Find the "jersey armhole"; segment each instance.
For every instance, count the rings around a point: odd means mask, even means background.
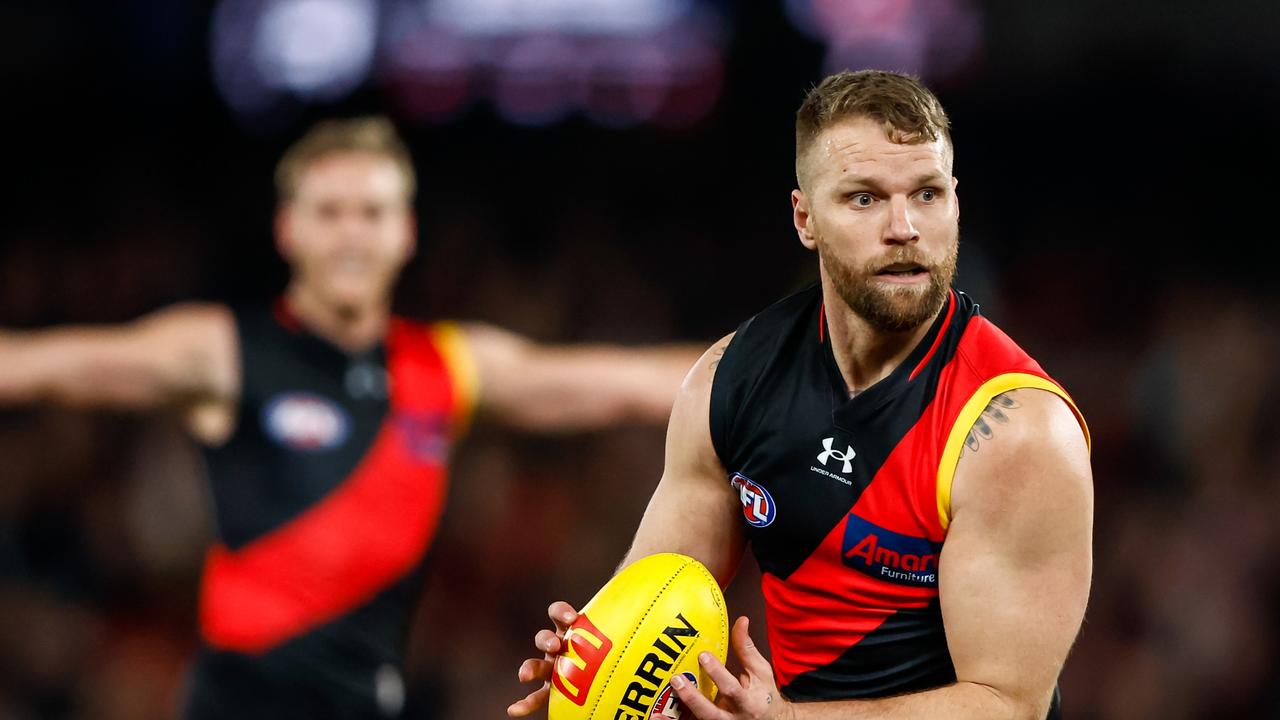
[[[948,529],[951,518],[951,489],[959,458],[970,430],[988,405],[996,396],[1016,389],[1027,388],[1039,389],[1055,394],[1064,400],[1075,414],[1084,434],[1087,447],[1091,450],[1091,437],[1086,421],[1071,397],[1059,386],[1047,378],[1027,373],[1005,373],[997,376],[987,381],[970,397],[961,410],[948,434],[937,472],[936,499],[938,518],[943,532]]]
[[[735,361],[734,347],[755,318],[751,318],[741,324],[727,344],[722,355],[715,364],[710,393],[708,419],[712,445],[722,465],[726,468],[731,466],[730,437],[736,417],[736,409],[731,407],[733,390],[729,386],[732,367]]]
[[[453,392],[453,405],[451,414],[454,427],[453,437],[459,438],[465,434],[474,416],[479,394],[479,375],[464,331],[454,322],[438,322],[429,326],[429,332],[434,343],[444,362]]]

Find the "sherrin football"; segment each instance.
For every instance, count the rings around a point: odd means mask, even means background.
[[[643,557],[618,573],[579,611],[579,616],[565,635],[564,651],[555,661],[549,705],[549,720],[667,720],[681,717],[682,709],[668,682],[673,674],[681,673],[710,699],[715,688],[696,660],[701,651],[709,651],[722,662],[726,661],[730,626],[723,596],[714,576],[700,562],[681,554],[665,553]]]

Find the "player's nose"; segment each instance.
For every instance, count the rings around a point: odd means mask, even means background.
[[[346,244],[355,245],[361,245],[366,243],[371,232],[371,223],[358,212],[345,212],[340,216],[337,226],[339,239]]]
[[[892,196],[890,200],[889,222],[885,234],[885,242],[898,244],[916,242],[919,238],[919,234],[913,223],[909,199],[901,196]]]

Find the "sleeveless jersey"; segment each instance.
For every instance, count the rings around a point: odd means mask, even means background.
[[[850,399],[827,334],[820,286],[815,285],[772,306],[740,326],[717,367],[711,395],[710,425],[713,444],[741,500],[746,535],[760,566],[773,667],[781,690],[793,700],[873,698],[937,687],[955,681],[938,601],[938,562],[949,522],[951,480],[968,431],[994,396],[1020,387],[1041,388],[1072,402],[1064,390],[1007,336],[979,314],[976,303],[954,289],[923,340],[889,376]]]
[[[459,331],[449,324],[421,325],[393,317],[383,344],[356,357],[307,332],[279,303],[274,310],[236,311],[242,382],[236,429],[228,443],[205,451],[216,517],[217,541],[207,553],[200,596],[200,627],[203,643],[187,713],[194,717],[375,717],[395,711],[404,698],[400,673],[410,612],[416,599],[422,565],[446,499],[446,458],[471,409],[475,383]]]

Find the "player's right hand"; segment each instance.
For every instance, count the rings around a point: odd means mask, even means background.
[[[578,617],[577,611],[566,602],[558,601],[548,606],[548,614],[556,629],[541,629],[534,637],[536,650],[543,652],[543,658],[527,658],[521,665],[518,671],[518,679],[524,683],[541,681],[541,687],[529,694],[523,699],[511,704],[506,710],[509,717],[525,717],[534,713],[546,705],[549,697],[553,663],[562,650],[564,636],[570,626]]]

